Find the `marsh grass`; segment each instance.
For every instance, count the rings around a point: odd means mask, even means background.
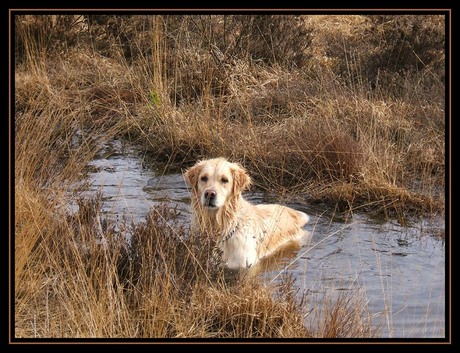
[[[192,236],[188,229],[169,223],[175,212],[165,205],[152,209],[145,221],[137,224],[111,224],[101,218],[100,207],[101,198],[80,200],[79,211],[50,225],[52,232],[41,238],[16,279],[15,312],[15,337],[120,338],[289,338],[330,337],[369,337],[360,332],[365,324],[370,335],[372,331],[370,324],[359,320],[355,306],[338,301],[328,304],[334,312],[322,314],[317,327],[306,328],[304,320],[304,303],[309,299],[304,295],[299,296],[294,282],[287,277],[276,287],[265,286],[253,279],[230,279],[208,262],[213,244],[209,238]],[[349,321],[351,316],[355,319],[353,327],[341,324]],[[18,248],[16,252],[20,254],[26,250]],[[328,330],[336,330],[336,336]]]
[[[307,320],[307,328],[312,329],[316,333],[314,337],[325,338],[375,338],[379,336],[380,327],[372,317],[368,310],[365,294],[358,291],[352,295],[349,293],[344,294],[343,292],[335,293],[332,291],[319,300],[317,298],[315,303]]]
[[[314,40],[302,49],[306,53],[301,65],[287,66],[285,61],[265,62],[254,53],[247,56],[236,55],[231,49],[223,50],[220,40],[231,37],[231,32],[221,35],[218,17],[200,20],[206,27],[196,25],[197,18],[192,17],[175,28],[176,41],[172,44],[154,37],[155,48],[165,53],[154,66],[168,68],[161,77],[162,103],[148,106],[136,124],[139,137],[154,158],[181,165],[193,163],[196,159],[224,155],[247,165],[258,187],[275,192],[308,195],[311,201],[320,200],[342,205],[350,211],[367,204],[370,211],[403,218],[409,214],[443,212],[445,119],[444,112],[443,30],[441,17],[405,16],[390,18],[376,16],[336,17],[340,24],[360,19],[362,26],[334,40],[331,36],[337,29],[320,16],[314,20],[300,18],[295,26],[283,28],[294,33],[297,25],[305,20],[304,27]],[[388,56],[399,50],[401,68],[394,62],[383,63],[373,59],[383,52]],[[166,37],[171,25],[168,18],[161,26]],[[333,40],[334,50],[328,53],[325,39]],[[416,50],[424,39],[431,49]],[[421,33],[410,30],[407,24],[412,21]],[[181,46],[181,38],[192,37]],[[398,42],[398,35],[405,37],[404,41]],[[259,54],[263,59],[271,56]]]
[[[75,117],[66,120],[92,128],[124,125],[121,134],[143,146],[152,159],[184,168],[201,158],[224,156],[244,163],[253,177],[256,187],[281,194],[308,195],[308,201],[328,201],[350,211],[358,208],[403,219],[409,214],[442,213],[444,208],[445,148],[444,22],[442,15],[360,16],[257,16],[251,15],[217,16],[66,16],[16,16],[17,89],[16,112],[18,118],[25,105],[38,110],[41,103]],[[59,96],[61,106],[47,100]],[[59,49],[66,55],[52,56]]]
[[[343,337],[372,335],[369,326],[357,316],[356,306],[347,297],[330,303],[313,326],[304,326],[302,307],[291,295],[293,286],[287,281],[276,298],[271,290],[249,280],[226,286],[205,262],[211,245],[189,235],[187,230],[170,225],[175,216],[165,209],[154,209],[143,224],[113,226],[100,218],[100,200],[83,201],[69,193],[75,181],[85,177],[87,164],[98,151],[101,142],[119,135],[144,148],[151,158],[183,169],[203,157],[224,156],[244,163],[258,187],[287,198],[305,194],[303,201],[325,201],[350,212],[371,211],[401,218],[410,213],[422,214],[444,212],[444,53],[442,49],[443,16],[394,17],[406,41],[400,43],[394,31],[385,37],[389,19],[366,16],[209,16],[15,15],[14,125],[15,193],[14,255],[15,259],[15,337],[207,337]],[[400,71],[396,64],[367,67],[368,59],[404,44],[406,62]],[[62,208],[70,199],[79,200],[79,213],[68,216]],[[410,31],[407,21],[416,23],[424,37]],[[341,37],[333,35],[339,28],[346,28]],[[359,320],[364,328],[353,330]]]

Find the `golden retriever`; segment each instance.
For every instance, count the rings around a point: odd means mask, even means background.
[[[306,232],[301,228],[309,221],[309,216],[305,213],[285,206],[274,204],[266,204],[254,205],[243,198],[242,193],[251,184],[251,180],[245,169],[240,164],[230,162],[224,158],[215,158],[200,161],[185,171],[184,175],[186,181],[191,188],[191,201],[193,212],[193,218],[192,229],[199,232],[216,236],[216,245],[221,259],[220,263],[230,269],[236,269],[249,268],[260,261],[260,259],[272,254],[282,246],[291,241],[299,241]]]

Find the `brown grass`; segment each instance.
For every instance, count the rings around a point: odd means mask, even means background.
[[[259,187],[289,198],[299,194],[304,201],[326,201],[349,212],[372,211],[403,218],[410,214],[444,213],[445,146],[443,25],[443,16],[397,16],[390,18],[366,16],[295,16],[210,16],[35,16],[16,16],[14,149],[15,167],[15,336],[22,337],[355,337],[374,335],[358,301],[342,297],[319,309],[312,326],[305,327],[303,306],[289,295],[293,288],[287,281],[277,297],[272,290],[250,281],[227,286],[205,262],[210,245],[165,221],[175,218],[164,210],[153,210],[149,219],[130,230],[131,243],[100,220],[98,203],[81,202],[78,215],[67,216],[64,206],[79,199],[68,192],[75,181],[84,178],[86,164],[95,156],[100,142],[119,135],[145,148],[153,159],[184,168],[205,157],[224,156],[244,163]],[[400,61],[383,63],[373,60],[381,54],[385,57],[401,49]]]
[[[250,279],[237,281],[230,279],[207,262],[213,245],[210,240],[191,236],[186,229],[169,224],[174,218],[174,212],[166,207],[153,209],[144,223],[134,225],[118,224],[119,231],[115,233],[113,224],[103,222],[100,227],[100,199],[81,201],[79,213],[62,220],[46,221],[52,230],[41,238],[21,272],[17,275],[15,299],[15,337],[60,338],[206,338],[265,338],[362,337],[366,334],[373,335],[370,325],[354,306],[339,301],[328,304],[333,312],[322,313],[316,327],[305,328],[303,303],[309,299],[295,295],[294,282],[286,281],[275,290]],[[329,330],[337,330],[337,336],[333,335]],[[26,251],[18,248],[17,254]]]
[[[26,105],[37,108],[53,95],[59,96],[61,108],[77,116],[72,122],[91,128],[124,124],[123,133],[143,146],[153,158],[184,168],[203,157],[223,156],[245,162],[259,187],[283,195],[307,195],[310,201],[346,202],[349,212],[365,204],[373,205],[376,212],[388,209],[399,218],[406,217],[399,211],[407,199],[410,213],[442,213],[444,209],[445,149],[443,16],[360,16],[356,15],[284,16],[198,16],[103,16],[75,17],[17,16],[18,60],[16,110],[20,113]],[[62,60],[48,58],[60,46],[42,38],[51,35],[67,49]],[[384,61],[384,57],[394,57],[397,51],[399,61]]]
[[[374,327],[364,299],[360,293],[354,296],[341,294],[336,295],[330,294],[321,301],[321,306],[315,307],[312,312],[309,322],[314,327],[315,337],[324,338],[370,338],[377,337],[378,330]]]

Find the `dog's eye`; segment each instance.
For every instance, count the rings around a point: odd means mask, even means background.
[[[221,182],[225,184],[226,183],[228,183],[228,179],[226,177],[222,177]]]
[[[203,182],[207,182],[208,181],[208,177],[207,176],[203,176],[199,179]]]

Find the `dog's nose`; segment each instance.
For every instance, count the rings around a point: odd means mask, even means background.
[[[216,196],[216,192],[212,190],[207,190],[204,195],[206,200],[210,201],[214,200]]]

